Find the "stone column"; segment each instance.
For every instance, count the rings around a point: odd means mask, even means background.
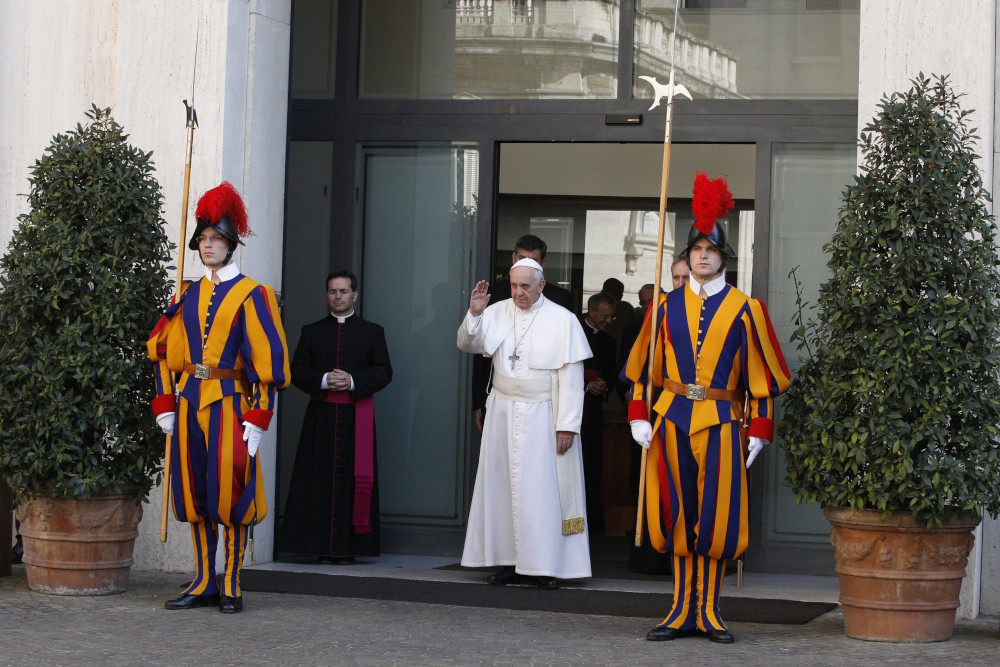
[[[910,80],[920,75],[947,74],[955,92],[964,93],[963,109],[975,109],[970,125],[977,128],[980,138],[977,154],[985,156],[978,161],[984,180],[996,197],[997,185],[994,176],[998,153],[994,107],[997,87],[996,46],[997,0],[966,0],[944,3],[939,0],[862,0],[860,18],[859,111],[858,124],[859,132],[871,119],[882,96],[911,88]],[[961,596],[960,618],[974,618],[980,613],[997,614],[1000,609],[1000,591],[995,583],[987,584],[1000,574],[996,523],[987,516],[976,532],[976,546],[970,556]]]

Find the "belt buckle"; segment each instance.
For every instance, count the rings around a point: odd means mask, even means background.
[[[201,364],[195,364],[195,371],[194,376],[199,379],[205,380],[210,379],[210,372],[211,368],[209,366]]]
[[[697,401],[704,400],[706,396],[706,388],[705,386],[689,384],[686,390],[686,398]]]

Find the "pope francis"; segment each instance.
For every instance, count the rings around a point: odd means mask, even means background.
[[[541,265],[530,258],[515,262],[510,272],[512,298],[489,306],[488,282],[479,281],[472,291],[469,310],[459,329],[456,342],[462,351],[492,357],[492,386],[487,400],[482,445],[462,561],[464,567],[502,566],[501,570],[488,578],[491,584],[503,585],[527,580],[542,588],[558,588],[558,579],[591,577],[584,497],[584,484],[579,433],[584,399],[583,360],[593,355],[577,318],[569,311],[547,300],[541,293],[545,283]]]

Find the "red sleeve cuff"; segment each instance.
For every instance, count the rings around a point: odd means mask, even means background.
[[[163,413],[168,412],[172,412],[176,411],[175,398],[172,394],[163,394],[155,397],[151,402],[152,408],[155,416],[158,416]]]
[[[585,382],[588,382],[599,379],[601,376],[599,371],[595,369],[584,369],[584,378]]]
[[[255,425],[263,430],[267,430],[270,422],[273,415],[273,411],[267,410],[253,409],[243,414],[243,420]]]
[[[639,400],[631,400],[628,405],[628,418],[630,422],[639,419],[649,421],[649,416],[645,401]]]
[[[770,442],[774,441],[775,423],[771,418],[758,417],[751,420],[748,432],[748,436],[759,437]]]

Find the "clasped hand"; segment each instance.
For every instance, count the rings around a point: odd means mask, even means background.
[[[598,378],[587,383],[586,392],[595,396],[601,396],[607,392],[607,384],[603,378]]]
[[[347,372],[339,369],[336,369],[329,372],[326,376],[326,380],[328,389],[334,391],[346,391],[350,389],[351,377]]]

